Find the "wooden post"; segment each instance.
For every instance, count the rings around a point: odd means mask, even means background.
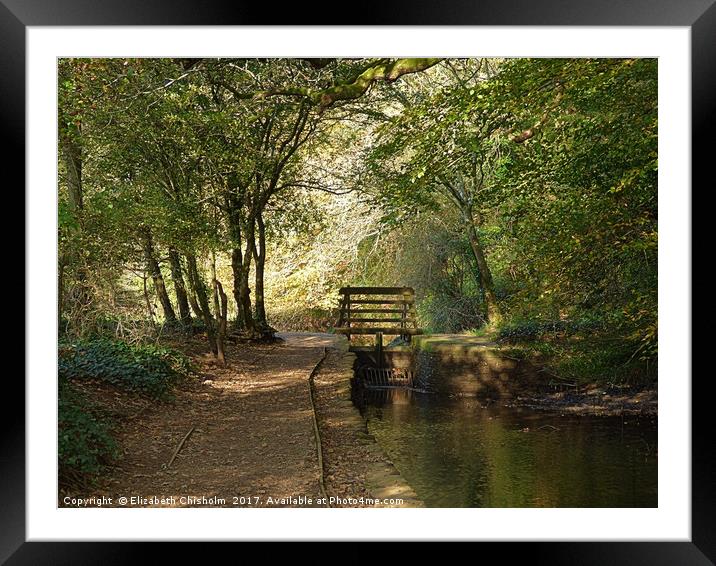
[[[378,331],[375,335],[375,348],[377,360],[378,369],[382,369],[383,365],[383,333]]]
[[[408,306],[407,302],[408,298],[408,293],[404,292],[402,296],[404,303],[402,304],[401,323],[401,329],[405,331],[407,324],[407,310]],[[401,334],[401,339],[405,341],[410,341],[406,333]]]
[[[347,326],[350,330],[351,323],[350,318],[351,318],[351,314],[350,295],[346,293],[345,297],[346,305],[346,312]],[[350,344],[351,334],[347,333],[347,339]]]

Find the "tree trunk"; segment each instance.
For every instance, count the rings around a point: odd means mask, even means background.
[[[148,313],[149,319],[153,327],[154,325],[154,313],[149,295],[147,284],[147,275],[146,270],[143,275],[143,292]]]
[[[220,308],[217,312],[217,317],[219,321],[217,333],[217,358],[222,365],[226,365],[225,346],[225,341],[227,326],[227,297],[220,282],[215,279],[216,292],[220,299]]]
[[[244,301],[240,287],[241,275],[243,262],[242,253],[240,247],[236,247],[232,249],[232,258],[233,288],[233,294],[237,309],[235,324],[235,329],[238,331],[242,331],[246,329],[246,322],[244,316]]]
[[[245,331],[249,336],[253,336],[256,330],[256,326],[252,310],[250,294],[251,290],[249,285],[252,250],[255,245],[254,238],[254,222],[251,218],[247,223],[246,229],[244,233],[246,242],[246,249],[241,255],[243,261],[239,267],[239,272],[237,306],[238,309],[242,310],[242,317]],[[238,252],[242,253],[240,247]],[[236,279],[234,283],[236,290]]]
[[[174,247],[169,247],[169,259],[171,268],[171,272],[181,320],[184,326],[191,327],[191,313],[182,271],[180,256],[178,252]]]
[[[250,295],[251,290],[249,285],[250,273],[250,264],[251,254],[244,254],[244,262],[240,269],[239,290],[239,299],[241,302],[240,307],[242,311],[244,330],[250,335],[254,333],[255,329],[255,324],[252,311]]]
[[[213,291],[214,309],[215,317],[218,322],[217,328],[216,339],[217,349],[216,356],[221,365],[226,365],[225,346],[225,341],[227,322],[227,298],[222,285],[218,280],[216,274],[216,262],[214,254],[212,257],[212,273]]]
[[[192,292],[190,299],[192,306],[204,323],[206,328],[207,337],[212,353],[216,355],[218,350],[213,318],[210,310],[206,288],[199,273],[195,255],[187,255],[187,268],[189,284]]]
[[[58,325],[58,335],[61,334],[64,300],[63,302],[64,288],[64,276],[65,262],[64,258],[60,255],[58,262],[58,279],[57,283],[58,301],[58,317],[57,321]]]
[[[81,225],[81,212],[83,208],[82,169],[82,149],[78,139],[80,135],[80,127],[76,126],[71,129],[65,127],[61,128],[61,148],[67,176],[68,201],[71,211]]]
[[[478,268],[478,282],[483,292],[486,308],[487,320],[491,323],[495,323],[501,321],[501,313],[495,293],[493,278],[490,270],[481,244],[478,237],[474,222],[471,217],[466,217],[467,232],[469,240]]]
[[[81,125],[75,124],[70,126],[60,123],[59,128],[60,138],[59,147],[66,172],[66,184],[68,191],[68,206],[75,222],[68,227],[69,242],[67,251],[60,255],[60,271],[58,271],[58,321],[62,318],[66,307],[79,313],[83,312],[90,303],[90,289],[87,283],[87,269],[78,251],[81,247],[81,240],[83,229],[83,182],[82,175],[83,153],[80,141],[81,131]],[[65,286],[68,286],[67,301],[65,301]],[[68,320],[67,329],[72,324]],[[76,279],[72,282],[73,274]]]
[[[156,259],[151,232],[148,228],[143,228],[141,232],[143,243],[144,253],[148,271],[152,277],[157,295],[161,303],[166,323],[176,323],[176,316],[166,289],[164,280],[158,260]]]
[[[257,326],[261,331],[271,330],[266,320],[264,288],[264,277],[266,253],[265,238],[265,226],[261,212],[259,212],[256,218],[258,230],[258,244],[253,246],[253,251],[255,262],[255,315]]]
[[[236,303],[237,313],[235,323],[235,329],[240,332],[253,332],[253,318],[251,306],[250,291],[248,280],[250,270],[251,254],[242,252],[242,236],[240,212],[240,204],[236,198],[227,198],[228,218],[229,229],[233,244],[232,253],[233,295]],[[251,249],[247,246],[247,251]]]

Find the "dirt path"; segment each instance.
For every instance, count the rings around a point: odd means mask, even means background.
[[[311,371],[323,355],[323,348],[334,345],[335,337],[325,334],[281,334],[283,341],[276,344],[229,346],[227,368],[220,368],[205,356],[197,358],[206,382],[184,385],[177,393],[174,404],[148,404],[141,412],[142,416],[126,421],[120,439],[124,453],[112,475],[89,494],[112,496],[112,506],[230,507],[269,506],[313,506],[320,493],[310,397],[307,380]],[[170,468],[166,467],[180,441],[193,426],[194,428]],[[313,504],[296,501],[299,497],[313,498]],[[199,353],[205,346],[198,341],[194,345]],[[129,499],[124,505],[118,500],[121,496]]]

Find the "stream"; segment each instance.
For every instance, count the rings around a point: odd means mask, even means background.
[[[406,480],[429,507],[657,507],[657,419],[653,416],[584,416],[506,407],[466,397],[449,398],[402,389],[362,390],[356,401],[368,423],[368,429]]]

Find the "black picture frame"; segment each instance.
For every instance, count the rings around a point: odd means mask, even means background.
[[[604,26],[690,26],[692,57],[692,178],[706,180],[716,106],[716,7],[713,0],[627,0],[609,3],[585,0],[455,0],[431,3],[403,0],[367,1],[354,6],[351,25],[529,25]],[[322,2],[282,4],[280,8],[238,1],[230,4],[210,3],[193,0],[108,0],[102,3],[92,0],[0,0],[0,115],[6,146],[4,155],[8,164],[24,162],[25,142],[25,32],[27,26],[107,25],[316,25],[322,17],[327,25],[341,25],[339,6]],[[716,478],[708,389],[709,375],[692,382],[692,454],[699,456],[692,459],[692,542],[602,542],[478,543],[480,560],[494,553],[503,563],[523,558],[533,563],[570,564],[713,564],[716,559],[716,525],[714,509]],[[25,542],[25,441],[24,384],[8,375],[3,386],[3,397],[14,401],[4,404],[2,415],[0,466],[0,560],[10,564],[122,564],[149,561],[159,553],[166,559],[167,550],[151,543],[111,543]],[[186,544],[181,547],[182,559],[208,558],[216,549]],[[374,552],[343,552],[343,556],[370,559]],[[271,551],[275,558],[293,550]],[[383,548],[379,550],[384,560],[392,553]],[[32,339],[32,328],[27,329],[26,342]],[[24,183],[24,173],[17,182]]]

